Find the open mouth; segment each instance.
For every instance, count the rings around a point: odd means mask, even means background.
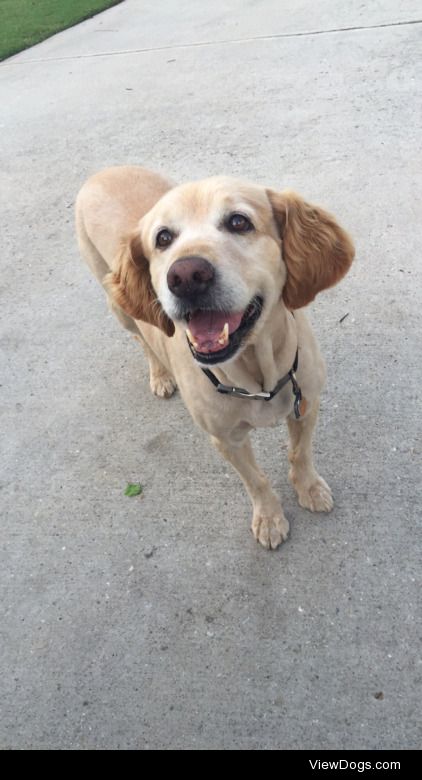
[[[211,310],[197,310],[190,313],[186,316],[187,327],[186,332],[193,355],[197,361],[209,365],[226,361],[237,352],[245,338],[261,315],[264,300],[259,296],[255,296],[243,312],[234,312],[230,313]]]

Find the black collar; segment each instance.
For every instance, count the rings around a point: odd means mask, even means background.
[[[295,397],[294,406],[295,417],[300,418],[300,403],[302,399],[302,394],[295,375],[298,365],[298,349],[297,349],[293,365],[289,372],[279,380],[274,388],[271,392],[262,391],[258,393],[250,393],[244,388],[228,386],[220,383],[216,376],[208,369],[202,368],[203,372],[210,380],[216,388],[218,393],[226,394],[240,398],[251,400],[259,400],[270,401],[290,380],[292,384],[292,391]]]

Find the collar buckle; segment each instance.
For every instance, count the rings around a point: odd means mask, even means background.
[[[271,397],[271,392],[262,391],[259,393],[250,393],[246,389],[238,387],[227,386],[223,384],[218,382],[216,386],[217,391],[222,394],[225,394],[241,398],[269,400]]]
[[[270,392],[262,391],[258,393],[250,393],[241,389],[234,388],[235,391],[240,389],[240,393],[235,393],[241,397],[250,399],[265,400],[270,400],[272,396]]]

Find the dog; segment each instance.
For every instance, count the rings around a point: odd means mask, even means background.
[[[348,271],[355,255],[351,238],[325,210],[310,204],[291,191],[279,192],[221,175],[176,186],[158,174],[137,166],[119,166],[97,173],[84,184],[76,200],[76,223],[80,252],[105,290],[110,306],[120,323],[139,340],[149,361],[151,392],[162,398],[169,398],[177,387],[195,423],[208,433],[214,446],[238,472],[253,504],[252,533],[264,548],[275,549],[288,537],[289,526],[280,502],[254,458],[249,436],[251,429],[275,425],[282,417],[288,419],[290,478],[300,505],[314,512],[329,512],[333,506],[332,491],[313,466],[312,437],[318,414],[320,394],[325,382],[325,365],[303,309],[321,291],[337,283]]]

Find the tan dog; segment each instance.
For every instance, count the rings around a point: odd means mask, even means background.
[[[263,547],[275,549],[288,535],[289,526],[279,500],[256,463],[248,435],[253,428],[271,426],[285,416],[290,434],[290,477],[301,506],[314,511],[331,511],[333,504],[330,488],[314,469],[311,445],[325,373],[324,362],[302,308],[324,289],[338,282],[348,270],[355,254],[351,240],[330,215],[291,192],[275,192],[223,176],[177,186],[138,166],[106,169],[88,180],[80,191],[76,205],[78,238],[82,255],[106,291],[112,309],[122,324],[141,341],[149,361],[151,391],[161,397],[169,397],[177,386],[195,422],[210,434],[213,444],[240,474],[253,505],[252,532]]]

